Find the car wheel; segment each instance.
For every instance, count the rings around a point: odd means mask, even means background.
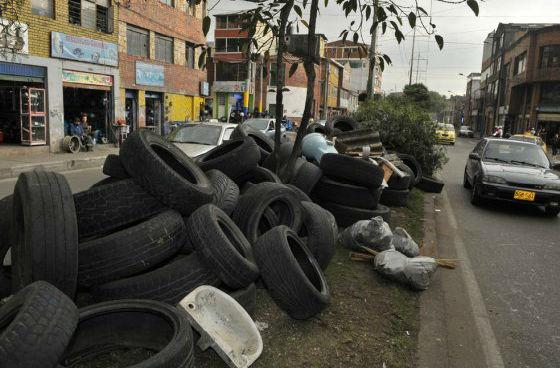
[[[472,187],[469,181],[468,182],[468,177],[466,169],[465,170],[464,172],[463,187],[467,189],[473,188]]]
[[[481,203],[481,197],[480,197],[478,188],[479,184],[476,183],[475,179],[472,187],[471,200],[471,204],[473,204],[475,206],[479,206]]]
[[[547,206],[546,208],[545,206],[545,213],[547,216],[554,217],[558,216],[559,213],[560,215],[560,208],[556,207],[551,207]]]

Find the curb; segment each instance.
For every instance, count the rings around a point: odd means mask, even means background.
[[[101,167],[105,160],[106,156],[100,156],[96,157],[56,161],[51,161],[40,163],[21,164],[8,168],[0,169],[0,180],[17,177],[20,173],[24,172],[31,171],[37,168],[41,168],[46,170],[58,172],[76,170],[97,167]]]

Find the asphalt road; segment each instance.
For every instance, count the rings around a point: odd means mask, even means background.
[[[106,177],[102,172],[101,166],[96,168],[92,168],[65,172],[62,173],[67,179],[71,188],[74,193],[87,189],[96,182]],[[0,198],[2,198],[13,193],[13,189],[18,178],[11,178],[9,179],[0,180]]]
[[[447,148],[449,161],[440,174],[445,183],[444,193],[436,198],[436,218],[440,256],[466,258],[460,262],[460,270],[450,271],[442,276],[443,282],[448,352],[448,366],[494,366],[517,367],[560,367],[560,218],[547,218],[540,210],[510,204],[490,203],[476,208],[469,203],[470,191],[461,187],[466,158],[477,141],[472,139],[459,139],[456,145]]]

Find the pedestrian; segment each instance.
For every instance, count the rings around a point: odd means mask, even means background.
[[[551,144],[552,148],[552,153],[553,157],[557,155],[558,151],[558,147],[560,144],[560,135],[558,132],[553,136]]]
[[[530,130],[531,135],[535,136],[536,135],[536,131],[534,127]]]
[[[81,121],[79,117],[76,117],[73,122],[73,123],[70,127],[70,134],[79,137],[83,146],[85,146],[87,151],[93,150],[93,141],[91,137],[87,133],[83,125],[82,126],[83,116]],[[87,115],[85,120],[87,121]]]

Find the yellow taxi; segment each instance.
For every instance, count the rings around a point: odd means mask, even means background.
[[[454,125],[450,124],[448,124],[438,123],[436,127],[436,142],[440,144],[447,144],[454,145],[455,143],[456,137]]]
[[[522,134],[518,134],[514,135],[509,138],[511,140],[526,142],[532,143],[538,145],[543,149],[546,154],[547,150],[547,146],[545,142],[540,137],[533,135],[529,133],[526,133]]]

